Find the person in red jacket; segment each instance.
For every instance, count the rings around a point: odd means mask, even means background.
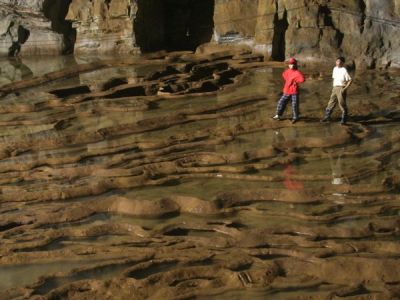
[[[277,120],[281,120],[284,111],[289,100],[291,100],[293,113],[292,119],[292,123],[295,123],[299,118],[299,92],[298,88],[299,84],[305,82],[304,74],[297,69],[297,60],[294,58],[290,58],[288,61],[288,69],[284,71],[282,75],[285,81],[283,90],[283,94],[278,102],[276,114],[273,119]]]

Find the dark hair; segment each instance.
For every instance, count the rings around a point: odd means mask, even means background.
[[[345,58],[342,56],[338,57],[337,56],[337,60],[339,60],[343,63],[345,63]]]

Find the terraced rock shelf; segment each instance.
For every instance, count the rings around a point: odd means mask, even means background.
[[[263,62],[261,57],[247,53],[222,53],[202,56],[182,52],[137,59],[129,58],[97,61],[73,66],[0,86],[0,299],[254,299],[365,298],[380,299],[400,297],[399,225],[400,195],[399,73],[395,70],[354,72],[355,81],[349,92],[350,123],[342,127],[335,118],[327,125],[319,122],[330,94],[330,66],[320,70],[303,65],[307,79],[301,90],[301,121],[290,124],[290,108],[282,121],[272,120],[281,87],[283,64]]]

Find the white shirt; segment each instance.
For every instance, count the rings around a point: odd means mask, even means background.
[[[347,71],[345,67],[336,67],[338,66],[334,67],[332,75],[333,81],[333,86],[345,86],[347,81],[350,81],[351,79],[351,78]]]

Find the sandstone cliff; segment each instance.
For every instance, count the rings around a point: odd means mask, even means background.
[[[345,56],[358,67],[400,67],[400,42],[398,38],[400,25],[400,0],[377,1],[373,0],[206,0],[199,1],[191,0],[37,0],[1,0],[0,5],[0,32],[6,33],[12,20],[15,24],[12,28],[15,32],[20,24],[31,33],[21,50],[21,54],[61,53],[73,48],[75,53],[136,52],[145,52],[161,50],[193,50],[201,44],[210,43],[216,45],[224,44],[228,46],[245,45],[275,60],[282,60],[289,56],[295,56],[304,61],[322,62],[340,54]],[[0,40],[0,54],[7,54],[13,42],[10,34],[6,34]],[[74,32],[70,24],[76,29],[76,41]]]
[[[129,0],[114,0],[110,1],[100,0],[87,1],[75,0],[71,4],[66,19],[73,21],[73,26],[77,32],[77,38],[75,46],[75,53],[100,52],[128,52],[135,49],[133,26],[134,17],[136,14],[137,6],[135,1]]]
[[[400,41],[397,37],[400,32],[400,0],[379,1],[371,0],[276,0],[260,0],[256,1],[244,0],[216,0],[215,11],[215,40],[220,42],[233,34],[237,37],[230,40],[239,43],[245,43],[277,59],[295,55],[303,60],[323,61],[327,58],[340,54],[347,56],[349,60],[354,60],[357,66],[362,67],[387,66],[400,66]]]

